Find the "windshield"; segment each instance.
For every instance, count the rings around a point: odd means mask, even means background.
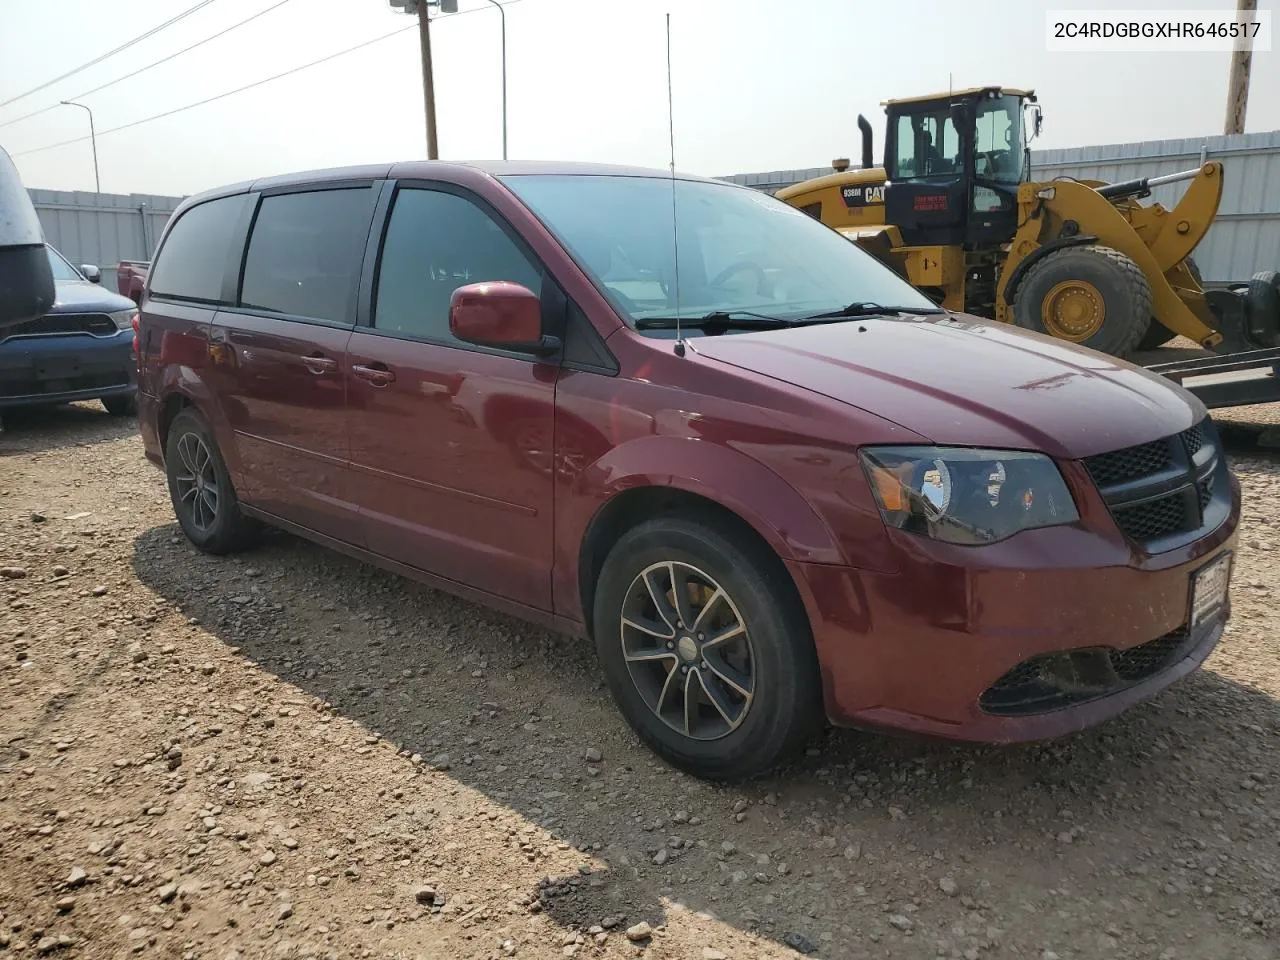
[[[1024,146],[1021,129],[1022,107],[1019,97],[1007,96],[979,101],[976,114],[975,146],[976,158],[976,173],[977,177],[1009,183],[1021,182],[1023,172]]]
[[[548,226],[629,324],[645,318],[698,318],[713,312],[747,312],[783,319],[806,317],[860,302],[928,309],[934,304],[854,243],[795,208],[762,193],[726,184],[680,180],[672,179],[627,176],[513,175],[502,180]],[[672,206],[679,229],[677,278]]]
[[[55,281],[80,281],[84,279],[60,254],[51,247],[46,244],[46,250],[53,276]]]

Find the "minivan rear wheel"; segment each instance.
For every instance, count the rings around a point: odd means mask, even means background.
[[[177,520],[190,541],[204,552],[222,554],[246,548],[257,543],[261,530],[260,524],[241,513],[238,499],[219,449],[207,424],[195,411],[187,409],[177,415],[170,427],[165,446],[165,465],[171,499]]]
[[[818,667],[808,620],[780,561],[750,537],[732,529],[681,517],[665,517],[643,523],[624,534],[605,560],[596,589],[593,629],[599,658],[620,711],[643,740],[672,764],[705,779],[734,780],[762,774],[799,749],[822,725],[822,698]]]

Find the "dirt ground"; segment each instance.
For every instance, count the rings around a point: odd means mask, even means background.
[[[1228,432],[1234,466],[1245,487],[1245,520],[1233,587],[1235,618],[1207,668],[1105,727],[1052,744],[1003,749],[942,746],[843,730],[827,733],[798,764],[750,787],[718,788],[678,774],[655,760],[621,722],[587,648],[282,535],[234,560],[201,556],[177,532],[160,473],[144,461],[135,426],[88,404],[6,418],[0,441],[0,568],[0,632],[0,957],[345,958],[649,957],[693,960],[795,956],[794,950],[831,958],[1129,958],[1255,960],[1280,957],[1280,614],[1273,603],[1280,543],[1280,452],[1260,448],[1247,421]]]

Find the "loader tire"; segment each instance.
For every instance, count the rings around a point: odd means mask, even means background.
[[[1137,347],[1139,351],[1155,349],[1176,338],[1178,334],[1164,326],[1154,315],[1150,326]],[[1198,266],[1192,258],[1188,257],[1184,262],[1195,281],[1203,288],[1203,280]]]
[[[1032,267],[1018,289],[1014,306],[1015,321],[1019,326],[1122,358],[1128,356],[1143,339],[1151,325],[1151,290],[1146,278],[1135,262],[1119,251],[1105,246],[1091,245],[1064,248],[1050,253]]]
[[[1249,323],[1250,339],[1260,346],[1273,346],[1280,338],[1280,272],[1270,270],[1257,272],[1248,284]]]

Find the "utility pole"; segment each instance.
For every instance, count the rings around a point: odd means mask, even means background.
[[[1224,127],[1224,135],[1239,134],[1244,133],[1250,77],[1252,50],[1251,46],[1245,46],[1237,39],[1235,49],[1232,54],[1230,75]],[[1250,24],[1254,22],[1254,13],[1257,8],[1257,0],[1237,0],[1236,22]]]
[[[418,17],[427,141],[428,160],[438,159],[435,101],[429,26],[429,11],[431,6],[437,6],[442,14],[456,14],[458,10],[458,0],[388,0],[391,7],[405,13],[414,14]]]
[[[430,20],[426,14],[428,7],[428,0],[417,0],[417,34],[422,50],[422,97],[426,110],[426,160],[439,160],[440,152],[435,142],[435,84],[431,78],[431,35]],[[1247,0],[1240,0],[1240,3],[1247,3]]]

